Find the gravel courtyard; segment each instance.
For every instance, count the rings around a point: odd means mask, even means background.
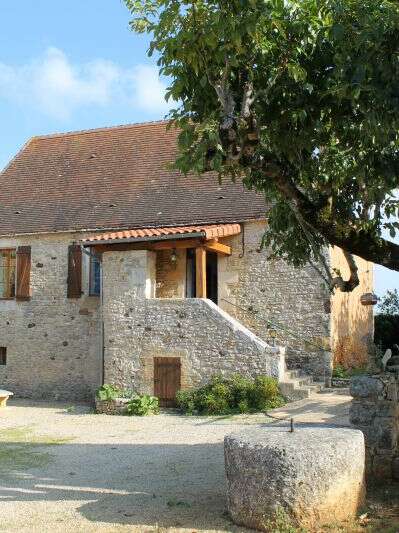
[[[225,510],[225,486],[223,456],[223,438],[228,433],[240,430],[249,424],[265,424],[268,420],[262,415],[223,417],[187,417],[166,413],[150,417],[120,417],[91,414],[88,406],[13,400],[6,409],[0,411],[0,532],[148,532],[152,531],[189,532],[232,532],[249,531],[231,524]],[[349,398],[345,395],[327,393],[291,405],[278,411],[285,414],[292,413],[298,421],[317,423],[346,424]]]

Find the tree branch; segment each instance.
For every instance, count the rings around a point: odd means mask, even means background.
[[[344,252],[344,256],[347,262],[350,272],[350,276],[348,281],[343,280],[342,275],[337,276],[332,279],[331,285],[331,289],[339,288],[343,292],[350,292],[359,285],[360,281],[358,275],[358,268],[355,261],[353,255],[345,251]]]

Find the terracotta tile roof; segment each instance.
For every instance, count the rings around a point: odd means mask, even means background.
[[[155,122],[54,135],[32,138],[9,164],[0,175],[0,235],[49,232],[141,228],[231,223],[254,219],[264,218],[266,209],[263,196],[243,188],[242,184],[225,180],[220,184],[214,174],[184,176],[175,171],[168,170],[167,165],[175,159],[177,130],[166,130],[166,122]]]
[[[93,235],[81,241],[87,244],[95,244],[107,242],[123,241],[128,240],[135,240],[139,241],[145,239],[161,240],[166,237],[171,236],[184,236],[188,238],[193,235],[200,236],[207,240],[239,234],[241,232],[241,228],[239,224],[220,224],[218,225],[189,226],[158,228],[147,228],[104,233]]]

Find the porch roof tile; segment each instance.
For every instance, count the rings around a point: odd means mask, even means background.
[[[180,236],[180,238],[188,238],[193,235],[202,237],[206,240],[210,240],[239,234],[241,230],[240,224],[236,223],[232,224],[204,225],[192,226],[164,227],[156,228],[147,228],[126,230],[92,235],[81,241],[88,246],[103,243],[108,243],[124,241],[137,241],[150,239],[155,241],[164,239],[170,236]]]

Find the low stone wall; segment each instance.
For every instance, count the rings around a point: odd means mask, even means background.
[[[357,376],[352,378],[351,382],[350,391],[353,398],[350,411],[350,421],[352,425],[364,433],[366,446],[366,475],[370,481],[388,480],[392,479],[399,480],[399,379],[392,374],[387,373],[371,376]]]
[[[100,414],[115,415],[121,415],[126,414],[127,410],[127,404],[130,400],[126,398],[117,398],[113,400],[100,400],[96,398],[95,401],[96,408],[96,412]]]

